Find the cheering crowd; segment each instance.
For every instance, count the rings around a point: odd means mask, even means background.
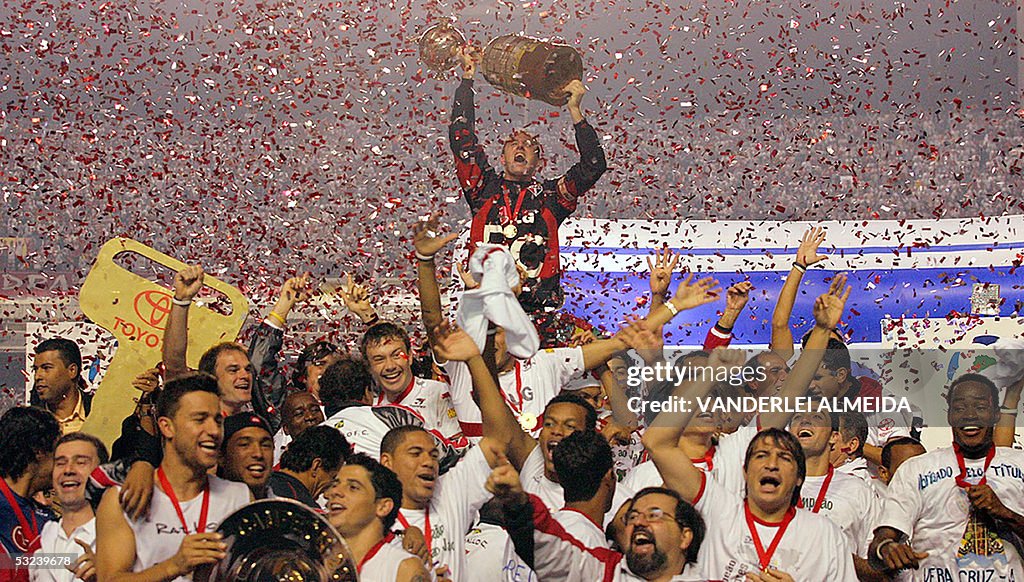
[[[291,277],[247,346],[232,342],[199,347],[189,343],[189,312],[205,281],[201,265],[186,266],[173,277],[173,302],[164,334],[162,365],[137,375],[138,405],[111,446],[80,430],[91,411],[91,397],[81,389],[82,359],[76,343],[57,337],[34,347],[32,406],[10,408],[0,419],[0,489],[0,540],[9,559],[0,575],[2,580],[188,580],[198,569],[229,558],[229,549],[217,528],[226,517],[257,499],[288,498],[321,513],[344,538],[363,581],[617,580],[677,581],[1024,580],[1024,454],[1010,447],[1024,376],[1002,387],[974,372],[953,379],[946,394],[952,447],[928,451],[918,442],[912,413],[833,413],[785,408],[744,415],[673,406],[632,408],[629,399],[663,403],[746,396],[878,399],[887,389],[868,376],[856,376],[839,323],[857,315],[843,310],[852,291],[841,273],[816,292],[810,332],[794,339],[792,313],[805,271],[828,258],[818,252],[827,234],[817,227],[806,231],[773,313],[771,349],[753,354],[730,348],[731,332],[754,288],[739,275],[724,290],[714,278],[674,277],[679,255],[667,248],[650,257],[650,308],[606,338],[562,310],[557,228],[608,169],[600,138],[581,110],[586,90],[578,81],[565,87],[580,160],[557,179],[537,180],[543,156],[538,137],[519,130],[504,140],[499,168],[488,162],[475,132],[473,83],[480,54],[468,49],[460,54],[464,78],[456,92],[449,134],[458,182],[472,211],[470,261],[459,266],[466,288],[456,313],[444,313],[436,266],[457,235],[444,233],[437,214],[412,226],[421,319],[417,322],[381,321],[359,285],[345,286],[344,298],[363,326],[358,353],[348,353],[326,340],[308,344],[294,364],[281,357],[290,314],[313,294],[309,276]],[[720,320],[707,331],[704,349],[675,357],[664,349],[663,327],[681,312],[722,301]],[[678,371],[679,382],[626,383],[629,367],[667,365]],[[18,564],[19,558],[73,555],[60,569]],[[185,363],[192,349],[204,351],[196,372]],[[427,346],[412,346],[413,325],[426,334]]]

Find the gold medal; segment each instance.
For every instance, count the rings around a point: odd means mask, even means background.
[[[522,413],[518,419],[520,424],[524,431],[530,432],[534,430],[538,419],[536,416],[530,413]]]
[[[512,224],[508,224],[502,229],[503,234],[506,239],[513,239],[517,236],[518,232],[516,226]]]

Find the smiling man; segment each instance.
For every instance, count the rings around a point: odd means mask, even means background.
[[[241,413],[225,418],[223,426],[224,435],[221,449],[222,457],[218,467],[218,475],[225,479],[246,484],[255,499],[264,499],[269,497],[271,493],[268,485],[270,480],[273,463],[274,444],[267,425],[263,419],[253,413]]]
[[[977,374],[966,374],[954,380],[949,389],[947,419],[952,428],[953,446],[925,453],[905,460],[889,483],[888,494],[869,554],[891,572],[912,568],[914,580],[1024,580],[1024,565],[1017,542],[1024,534],[1024,452],[993,445],[993,429],[999,417],[998,389],[989,379]]]
[[[350,457],[338,472],[325,494],[329,521],[344,538],[358,566],[361,579],[401,582],[424,582],[430,578],[419,557],[389,543],[395,537],[390,531],[395,522],[403,499],[402,484],[394,473],[367,455],[358,453]]]
[[[95,514],[85,495],[89,475],[99,464],[109,461],[106,446],[94,436],[79,432],[65,434],[58,442],[54,455],[53,486],[61,505],[62,515],[59,521],[47,523],[41,533],[41,552],[45,554],[73,554],[77,559],[66,569],[48,568],[33,571],[33,582],[71,582],[76,579],[92,582],[96,580],[95,551],[96,531]]]
[[[218,461],[223,422],[216,378],[203,373],[193,373],[169,381],[161,392],[156,403],[157,424],[163,441],[163,459],[156,471],[152,499],[148,515],[132,520],[122,511],[119,499],[120,487],[112,487],[105,492],[97,512],[97,571],[100,580],[118,582],[165,580],[188,581],[196,568],[204,564],[213,564],[225,557],[226,546],[215,531],[219,523],[234,511],[250,502],[252,494],[244,484],[227,481],[208,474]]]
[[[462,440],[462,432],[452,404],[447,384],[414,376],[412,370],[412,352],[409,337],[403,328],[391,322],[381,322],[366,331],[361,340],[361,350],[378,391],[375,406],[394,405],[408,409],[418,416],[427,430],[436,431],[447,440],[454,443]]]
[[[32,404],[44,407],[55,415],[64,434],[80,430],[90,412],[92,396],[82,390],[82,359],[80,349],[74,341],[62,338],[52,338],[42,342],[36,347],[32,367],[34,380],[32,394]]]

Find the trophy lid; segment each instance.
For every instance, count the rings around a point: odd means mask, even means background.
[[[441,73],[451,70],[457,63],[456,55],[460,47],[466,44],[466,40],[463,34],[456,28],[451,20],[445,19],[426,29],[419,38],[419,51],[421,60],[427,68],[437,73]]]
[[[342,537],[325,518],[303,504],[287,499],[269,499],[255,502],[237,510],[225,519],[216,530],[222,534],[227,545],[227,557],[216,564],[198,569],[194,577],[195,582],[358,582],[358,577],[356,564]]]

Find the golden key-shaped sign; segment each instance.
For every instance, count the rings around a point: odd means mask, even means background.
[[[140,373],[155,366],[161,361],[163,337],[171,306],[172,292],[164,286],[132,272],[115,263],[115,255],[128,252],[140,255],[175,272],[185,267],[184,263],[131,239],[117,237],[104,244],[80,291],[79,301],[83,312],[88,318],[114,335],[118,342],[118,347],[103,379],[96,392],[90,413],[83,428],[85,432],[96,435],[109,445],[118,437],[123,419],[133,412],[138,394],[131,382]],[[235,287],[206,275],[203,284],[227,295],[231,305],[231,315],[223,315],[196,303],[188,313],[188,366],[195,368],[203,352],[216,343],[235,340],[248,314],[248,301]]]

